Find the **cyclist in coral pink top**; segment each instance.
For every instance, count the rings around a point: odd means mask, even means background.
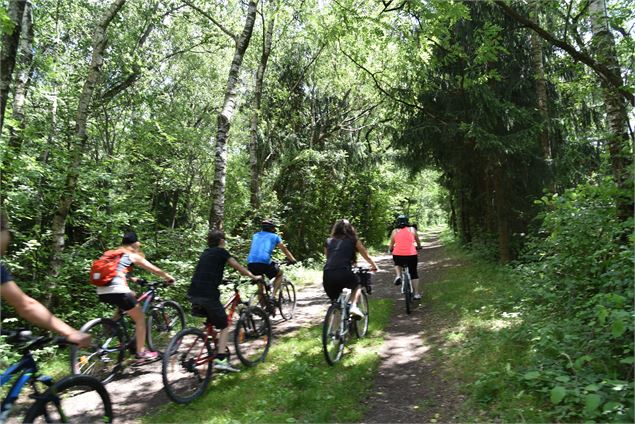
[[[408,225],[408,217],[405,215],[400,215],[397,220],[397,227],[391,233],[389,248],[393,255],[393,259],[397,276],[394,282],[395,285],[401,285],[400,271],[400,267],[407,267],[411,280],[415,299],[420,301],[421,297],[418,286],[418,274],[417,270],[418,258],[417,250],[421,249],[421,244],[416,229]]]

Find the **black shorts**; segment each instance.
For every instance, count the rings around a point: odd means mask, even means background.
[[[227,319],[227,315],[223,306],[219,300],[201,297],[194,297],[190,296],[189,299],[193,305],[197,305],[206,311],[207,318],[207,322],[211,323],[216,329],[221,330],[228,326]]]
[[[136,299],[134,295],[130,292],[126,293],[98,294],[100,301],[117,307],[125,311],[133,309],[136,305]]]
[[[408,268],[411,279],[415,279],[419,278],[417,269],[418,259],[418,255],[404,256],[397,255],[393,255],[393,260],[395,265]]]
[[[357,277],[351,270],[345,269],[339,270],[325,270],[323,273],[323,286],[326,293],[331,300],[336,300],[344,288],[348,288],[352,290],[356,287],[359,282]]]
[[[280,270],[279,265],[275,262],[272,261],[270,264],[260,263],[248,263],[248,270],[255,275],[264,275],[268,278],[271,279],[277,276]]]

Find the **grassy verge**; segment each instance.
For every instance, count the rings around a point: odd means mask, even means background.
[[[364,409],[362,402],[370,388],[379,363],[377,351],[383,340],[383,329],[388,323],[393,304],[391,300],[372,300],[370,304],[371,317],[369,332],[366,338],[351,342],[342,362],[333,367],[327,365],[323,356],[321,344],[321,325],[305,329],[293,335],[275,340],[266,362],[252,369],[246,369],[238,374],[216,374],[207,392],[203,397],[188,405],[167,404],[154,414],[145,417],[145,422],[195,422],[216,423],[237,422],[357,422],[363,417]]]
[[[463,407],[458,422],[471,422],[499,420],[512,422],[541,421],[541,404],[539,400],[527,395],[508,378],[515,370],[522,369],[527,359],[527,343],[514,337],[514,329],[519,323],[516,305],[521,293],[515,281],[513,272],[509,269],[468,255],[446,239],[444,244],[449,257],[460,262],[461,266],[448,268],[441,279],[428,284],[425,301],[430,305],[431,314],[429,321],[435,328],[430,332],[440,337],[435,337],[434,352],[445,366],[444,372],[456,381],[461,381],[467,400]]]

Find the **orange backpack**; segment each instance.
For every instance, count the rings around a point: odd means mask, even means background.
[[[122,249],[118,249],[116,250],[108,250],[97,260],[93,261],[90,271],[90,284],[97,286],[107,286],[117,274],[117,268],[122,257],[126,251]]]

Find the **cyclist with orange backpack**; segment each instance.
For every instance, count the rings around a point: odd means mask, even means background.
[[[168,283],[174,283],[174,278],[170,275],[146,260],[140,248],[141,244],[134,232],[128,232],[123,237],[121,245],[117,250],[107,252],[99,260],[94,262],[91,272],[91,283],[95,284],[100,301],[117,307],[126,312],[131,317],[135,324],[136,344],[136,357],[140,362],[157,358],[157,352],[145,350],[146,328],[145,315],[136,300],[135,293],[128,287],[128,276],[134,265],[138,266],[162,278]],[[130,281],[135,281],[134,276]]]

